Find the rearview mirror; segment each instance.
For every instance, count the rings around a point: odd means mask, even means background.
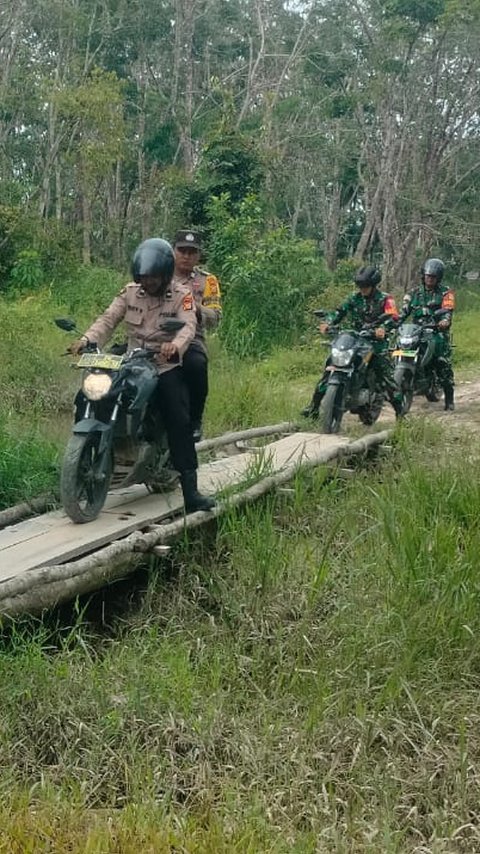
[[[54,321],[57,326],[64,331],[68,332],[76,330],[76,324],[74,320],[67,318],[55,318]]]

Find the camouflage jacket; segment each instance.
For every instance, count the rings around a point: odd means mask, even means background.
[[[428,289],[422,284],[409,293],[405,295],[402,311],[402,319],[412,315],[413,320],[417,320],[426,314],[425,309],[428,313],[432,313],[438,309],[445,309],[446,313],[444,317],[451,324],[453,313],[455,306],[455,299],[453,290],[441,283],[432,289]]]
[[[352,328],[358,331],[367,323],[373,323],[383,314],[389,314],[392,321],[397,321],[399,314],[393,296],[377,289],[375,289],[371,297],[365,297],[359,292],[354,292],[334,311],[329,314],[327,321],[330,325],[339,323],[344,317],[349,316]],[[382,325],[387,328],[391,323],[388,319]]]

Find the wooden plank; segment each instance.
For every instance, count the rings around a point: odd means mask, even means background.
[[[109,495],[105,508],[96,521],[82,525],[74,525],[62,511],[55,511],[0,530],[0,584],[34,568],[64,563],[124,537],[181,511],[183,504],[180,488],[164,495],[151,495],[141,486],[136,486]],[[199,486],[205,492],[212,493],[241,482],[247,477],[260,477],[279,470],[293,461],[299,464],[317,453],[319,448],[327,449],[348,444],[348,438],[307,433],[295,433],[265,446],[261,453],[251,452],[214,461],[201,466],[199,470]]]

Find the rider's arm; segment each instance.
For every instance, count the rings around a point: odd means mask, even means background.
[[[402,321],[407,318],[410,314],[412,310],[412,294],[408,292],[404,295],[402,308],[399,319]]]
[[[345,301],[332,312],[328,314],[326,320],[329,326],[335,325],[341,321],[352,308],[352,297],[348,297]]]
[[[117,325],[124,319],[126,311],[127,301],[127,288],[123,288],[119,295],[113,301],[103,314],[98,317],[94,322],[86,331],[83,337],[87,339],[91,342],[95,342],[100,348],[108,341]]]
[[[445,313],[442,318],[441,322],[445,329],[450,327],[452,321],[454,308],[455,308],[455,296],[453,290],[449,289],[443,294],[441,308],[445,310]],[[443,320],[446,323],[442,323]]]
[[[213,329],[217,326],[222,316],[221,294],[219,284],[217,279],[214,275],[208,274],[206,279],[202,297],[200,309],[202,321],[205,327]]]
[[[195,302],[192,294],[187,287],[179,286],[176,296],[176,317],[184,323],[183,327],[175,336],[172,342],[175,346],[178,353],[182,356],[194,338],[197,325],[195,307]]]
[[[394,298],[391,294],[387,294],[383,306],[383,313],[390,316],[383,322],[382,326],[387,330],[391,329],[392,326],[398,321],[399,317],[399,313]]]

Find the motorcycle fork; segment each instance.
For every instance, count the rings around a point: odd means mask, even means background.
[[[101,434],[99,446],[99,453],[101,456],[101,460],[98,472],[99,476],[105,475],[108,465],[110,453],[111,453],[113,444],[115,423],[116,423],[121,403],[121,396],[120,394],[114,405],[109,422],[110,429],[106,430]]]

